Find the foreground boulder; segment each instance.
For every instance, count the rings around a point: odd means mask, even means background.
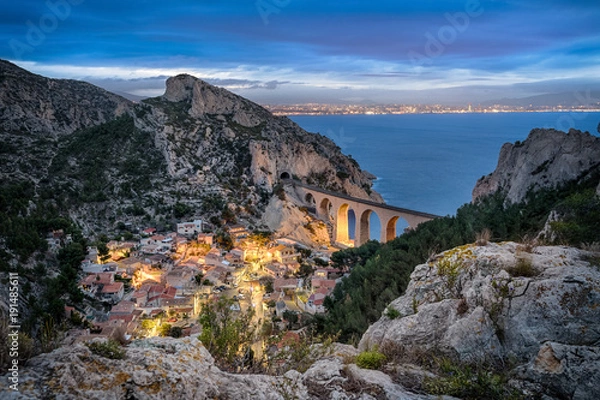
[[[367,330],[358,347],[362,350],[394,344],[409,352],[426,352],[450,357],[471,365],[495,364],[516,365],[511,371],[516,386],[528,393],[543,393],[554,398],[593,399],[600,398],[600,343],[600,258],[590,253],[567,247],[534,247],[509,243],[464,246],[447,251],[429,262],[416,267],[405,295],[391,303],[381,319]]]
[[[282,376],[230,374],[219,370],[210,354],[196,338],[189,337],[184,339],[154,338],[135,342],[126,348],[122,359],[111,359],[97,353],[81,342],[71,347],[63,347],[31,359],[25,368],[20,371],[18,391],[12,391],[7,384],[7,376],[2,377],[0,385],[0,399],[43,399],[47,398],[68,399],[171,399],[175,400],[186,399],[276,400],[285,399],[438,399],[439,397],[413,394],[392,380],[389,376],[380,371],[365,370],[344,362],[352,359],[358,353],[352,346],[336,345],[331,356],[318,360],[304,374],[291,370]]]

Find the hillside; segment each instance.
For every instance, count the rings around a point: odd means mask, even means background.
[[[479,194],[476,200],[459,208],[455,216],[440,218],[420,225],[414,230],[382,245],[373,241],[363,246],[334,253],[332,259],[337,265],[353,269],[350,275],[337,285],[332,295],[326,302],[328,313],[320,323],[320,329],[330,333],[341,332],[341,340],[356,343],[371,324],[378,320],[388,303],[404,293],[414,266],[425,262],[437,252],[474,242],[479,238],[496,241],[510,240],[535,244],[563,244],[596,249],[600,240],[600,197],[598,193],[600,173],[595,155],[599,138],[573,130],[569,134],[552,130],[534,130],[524,143],[507,144],[503,146],[496,171],[480,180],[474,192]],[[489,181],[495,183],[500,176],[502,184],[486,185]],[[539,169],[540,173],[530,173]]]
[[[56,151],[57,140],[76,131],[105,123],[132,110],[133,104],[127,100],[90,84],[80,81],[52,79],[33,74],[6,61],[0,59],[0,153],[2,161],[0,165],[0,179],[3,183],[15,181],[20,182],[32,180],[36,183],[47,176],[47,168]]]
[[[167,80],[165,95],[136,104],[85,82],[51,79],[32,74],[4,60],[0,64],[0,251],[0,273],[3,280],[9,272],[18,272],[23,289],[19,298],[23,330],[39,344],[42,323],[50,326],[64,319],[64,304],[79,304],[84,296],[77,287],[81,261],[88,246],[103,238],[130,235],[149,226],[171,230],[175,223],[194,218],[210,221],[217,231],[226,223],[242,222],[251,230],[277,230],[279,225],[262,221],[266,209],[273,218],[285,211],[287,227],[308,242],[314,234],[305,228],[305,214],[285,196],[279,181],[283,175],[380,202],[380,196],[371,190],[372,176],[361,169],[355,161],[344,155],[332,141],[320,135],[308,133],[287,118],[275,117],[259,105],[185,74]],[[73,241],[56,254],[49,251],[47,237],[53,230],[62,230]],[[8,287],[0,285],[0,312],[7,311]],[[328,236],[325,226],[319,234]]]
[[[150,225],[166,226],[179,218],[218,218],[228,209],[252,226],[260,226],[263,213],[282,174],[360,197],[381,201],[381,197],[371,190],[373,176],[361,170],[356,162],[342,153],[335,143],[321,135],[308,133],[287,118],[274,116],[262,107],[230,92],[187,75],[167,79],[165,95],[136,104],[84,82],[50,79],[32,74],[3,60],[0,64],[0,136],[3,159],[0,170],[3,185],[33,183],[32,202],[41,200],[61,214],[70,217],[87,236],[110,232],[118,222],[129,222],[135,227]]]

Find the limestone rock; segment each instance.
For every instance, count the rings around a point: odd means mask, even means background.
[[[502,146],[495,171],[488,175],[479,179],[473,191],[473,201],[492,193],[500,189],[506,192],[508,202],[519,202],[523,200],[528,190],[532,188],[549,188],[571,180],[577,179],[593,170],[598,170],[600,157],[600,138],[591,134],[572,129],[567,133],[551,129],[533,129],[524,142],[515,144],[507,143]]]
[[[136,127],[155,136],[156,145],[164,155],[169,176],[192,184],[185,192],[193,192],[197,181],[197,171],[211,171],[203,175],[202,184],[206,186],[221,186],[240,176],[247,178],[238,185],[245,187],[259,187],[270,191],[283,174],[307,181],[317,181],[327,188],[343,191],[354,196],[381,201],[381,197],[375,193],[370,194],[365,189],[371,187],[373,176],[363,171],[350,159],[342,154],[337,146],[330,140],[320,135],[308,133],[288,118],[274,116],[264,108],[224,89],[213,86],[197,78],[187,75],[178,75],[167,80],[165,94],[160,97],[146,100],[139,107],[141,112],[136,113]]]
[[[264,212],[261,223],[270,230],[276,232],[278,236],[290,238],[306,244],[329,245],[330,241],[329,231],[327,225],[322,221],[313,219],[307,212],[301,210],[296,204],[301,204],[301,201],[295,197],[295,193],[289,187],[285,187],[285,193],[286,199],[292,199],[292,201],[281,200],[276,196],[272,197]]]
[[[414,400],[421,399],[438,399],[439,397],[419,395],[410,392],[392,381],[390,377],[378,371],[362,370],[354,365],[343,364],[344,357],[357,352],[341,344],[332,356],[319,360],[303,374],[296,371],[288,371],[284,376],[250,375],[237,375],[224,372],[215,367],[212,357],[196,338],[154,338],[132,343],[127,349],[124,360],[111,360],[95,354],[85,345],[80,343],[70,347],[62,347],[52,352],[34,358],[19,372],[19,392],[8,389],[6,375],[0,383],[0,397],[6,400],[51,398],[70,399],[162,399],[236,399],[280,400],[292,398],[301,400],[316,399],[369,399],[380,398]]]
[[[431,351],[448,355],[474,364],[511,359],[517,363],[517,379],[531,383],[538,383],[554,392],[570,398],[577,388],[579,398],[597,398],[598,389],[584,385],[590,380],[598,381],[600,342],[600,269],[587,263],[588,252],[567,247],[537,247],[532,249],[508,242],[483,246],[469,245],[450,250],[438,256],[436,260],[416,267],[404,296],[397,299],[388,306],[399,311],[401,316],[395,319],[384,316],[367,330],[358,347],[363,350],[389,342],[402,346],[409,351]],[[527,273],[518,274],[517,266]]]

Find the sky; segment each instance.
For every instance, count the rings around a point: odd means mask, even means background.
[[[467,104],[505,98],[518,98],[543,94],[600,88],[600,2],[596,0],[573,1],[561,0],[384,0],[380,1],[272,0],[162,0],[19,0],[0,4],[0,57],[36,73],[50,77],[86,80],[109,90],[148,97],[162,95],[167,77],[186,72],[263,104],[325,103]]]

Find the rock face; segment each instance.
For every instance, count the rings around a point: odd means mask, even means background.
[[[307,211],[303,211],[297,204],[301,204],[301,199],[294,199],[295,195],[294,191],[285,187],[285,199],[292,198],[292,201],[285,201],[280,199],[276,196],[272,197],[263,215],[261,222],[270,230],[278,233],[279,236],[285,237],[296,240],[302,243],[313,243],[319,245],[330,245],[330,233],[327,225],[322,220],[316,220],[309,215]]]
[[[228,180],[241,178],[243,186],[258,186],[270,190],[282,175],[309,181],[359,197],[381,200],[380,196],[367,194],[366,188],[370,188],[373,176],[360,170],[357,164],[342,154],[339,148],[330,140],[320,135],[308,133],[288,118],[274,116],[264,108],[224,89],[216,87],[189,75],[180,75],[167,80],[165,94],[158,98],[145,100],[137,112],[136,126],[145,131],[152,132],[156,135],[156,146],[162,150],[168,165],[168,172],[172,177],[199,184],[222,184],[220,176],[225,176]]]
[[[400,317],[394,319],[384,316],[367,330],[360,343],[359,349],[366,349],[389,342],[401,345],[408,351],[426,351],[444,354],[468,363],[503,362],[510,360],[517,365],[513,372],[522,385],[534,392],[541,390],[552,397],[582,399],[600,398],[600,387],[590,382],[600,382],[600,269],[597,256],[573,248],[561,247],[537,247],[532,249],[509,242],[484,246],[464,246],[442,253],[436,260],[416,267],[405,295],[392,302],[388,307],[399,311]]]
[[[3,376],[0,385],[0,397],[7,400],[52,398],[69,399],[158,399],[162,400],[197,399],[265,400],[294,399],[369,399],[380,398],[400,400],[435,399],[440,397],[418,395],[410,392],[392,381],[390,377],[379,371],[363,370],[352,364],[344,365],[343,358],[357,354],[350,346],[340,346],[333,356],[317,361],[303,374],[292,370],[281,376],[253,375],[238,375],[223,372],[216,367],[211,356],[196,338],[175,339],[167,338],[154,338],[134,343],[127,348],[125,359],[119,360],[109,359],[92,353],[86,345],[79,343],[72,347],[63,347],[30,360],[28,366],[19,372],[19,392],[12,391],[8,386],[7,376]]]
[[[600,138],[587,133],[572,129],[567,133],[551,129],[533,129],[525,141],[513,144],[507,143],[502,146],[499,157],[497,166],[494,172],[478,180],[473,192],[473,201],[492,193],[500,189],[506,192],[508,201],[515,203],[523,200],[529,189],[547,188],[583,177],[590,172],[600,168]]]

